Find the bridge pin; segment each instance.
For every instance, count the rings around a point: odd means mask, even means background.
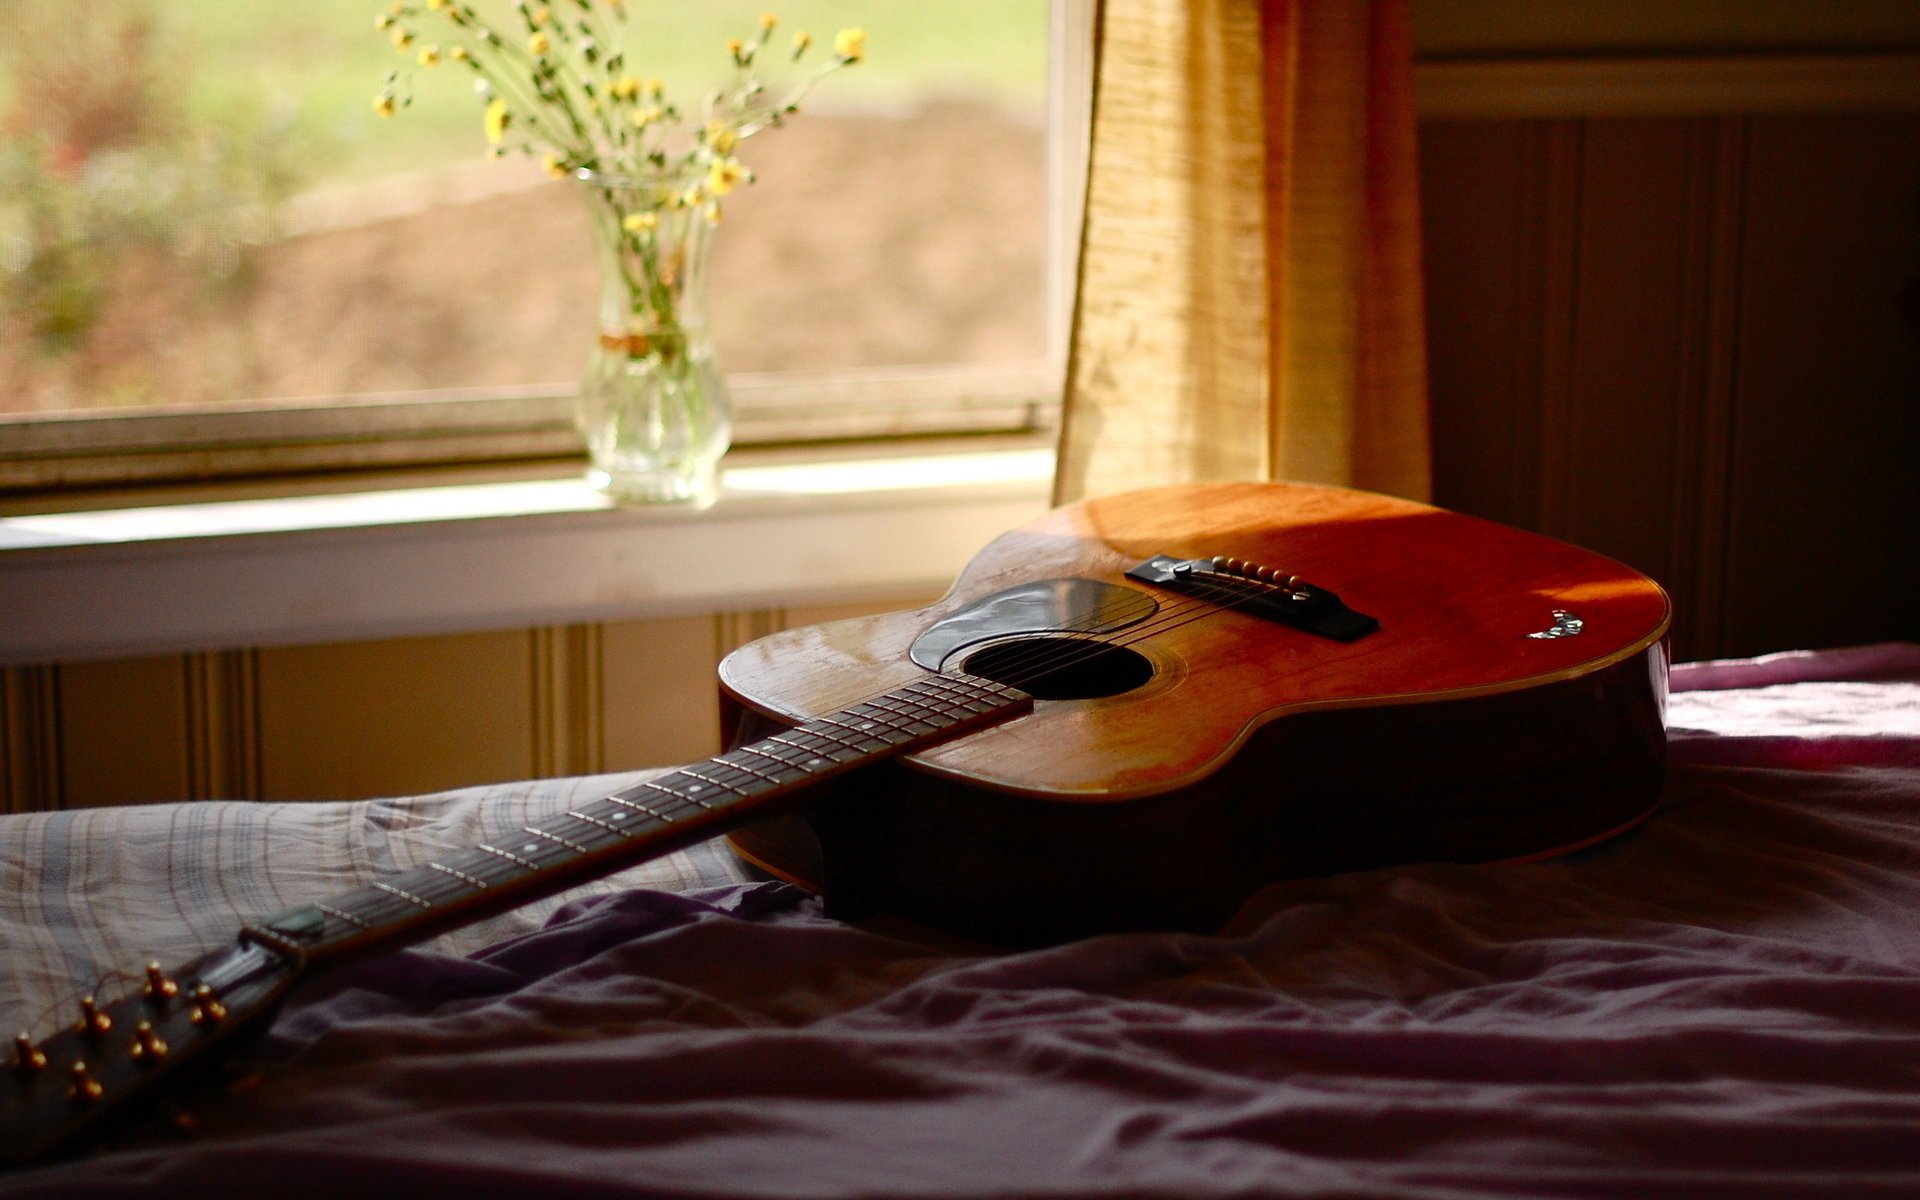
[[[67,1098],[75,1103],[86,1104],[100,1099],[105,1090],[102,1084],[93,1077],[84,1061],[75,1061],[71,1068],[71,1084],[67,1093]]]
[[[166,1042],[159,1037],[150,1022],[142,1021],[135,1026],[135,1039],[131,1048],[131,1057],[143,1062],[150,1063],[158,1060],[167,1054],[169,1048]]]

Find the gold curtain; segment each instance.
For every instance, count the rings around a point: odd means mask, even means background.
[[[1100,17],[1088,192],[1056,497],[1060,501],[1161,483],[1245,479],[1279,479],[1347,485],[1425,500],[1429,489],[1425,362],[1410,43],[1405,0],[1103,0]]]

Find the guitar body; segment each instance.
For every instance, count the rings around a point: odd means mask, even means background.
[[[1654,582],[1614,561],[1553,540],[1416,503],[1341,489],[1282,484],[1217,484],[1158,489],[1068,505],[998,539],[977,555],[945,598],[923,609],[781,632],[736,651],[720,667],[724,712],[737,740],[777,732],[939,668],[993,676],[1037,695],[1030,713],[865,769],[817,789],[801,816],[779,816],[735,832],[734,847],[762,869],[822,891],[835,914],[885,911],[1000,944],[1032,944],[1122,928],[1215,928],[1258,888],[1282,879],[1424,861],[1491,861],[1543,856],[1595,842],[1645,819],[1661,793],[1668,598]],[[1315,634],[1226,603],[1197,602],[1127,577],[1128,570],[1159,556],[1243,559],[1326,589],[1379,627],[1348,642]],[[1099,646],[1115,646],[1060,684],[1015,677],[1033,662]]]

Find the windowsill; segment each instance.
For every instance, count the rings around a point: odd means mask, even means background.
[[[721,497],[707,510],[616,506],[587,486],[574,467],[439,476],[378,488],[359,482],[249,494],[232,489],[125,494],[105,502],[0,507],[0,664],[16,664],[519,627],[806,604],[877,601],[941,591],[986,541],[1044,511],[1051,481],[1052,452],[1028,440],[984,448],[853,453],[740,452],[730,457]]]

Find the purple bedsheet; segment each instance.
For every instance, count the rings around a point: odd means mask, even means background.
[[[1920,647],[1888,647],[1676,669],[1672,784],[1665,809],[1638,833],[1567,859],[1521,866],[1431,866],[1280,885],[1263,892],[1220,936],[1114,936],[1032,953],[992,956],[901,931],[838,925],[786,885],[750,885],[679,896],[638,890],[574,907],[548,927],[463,960],[406,952],[336,977],[286,1013],[261,1051],[265,1083],[207,1113],[200,1138],[11,1177],[0,1188],[28,1195],[338,1195],[787,1197],[1718,1196],[1920,1195],[1920,685]]]

